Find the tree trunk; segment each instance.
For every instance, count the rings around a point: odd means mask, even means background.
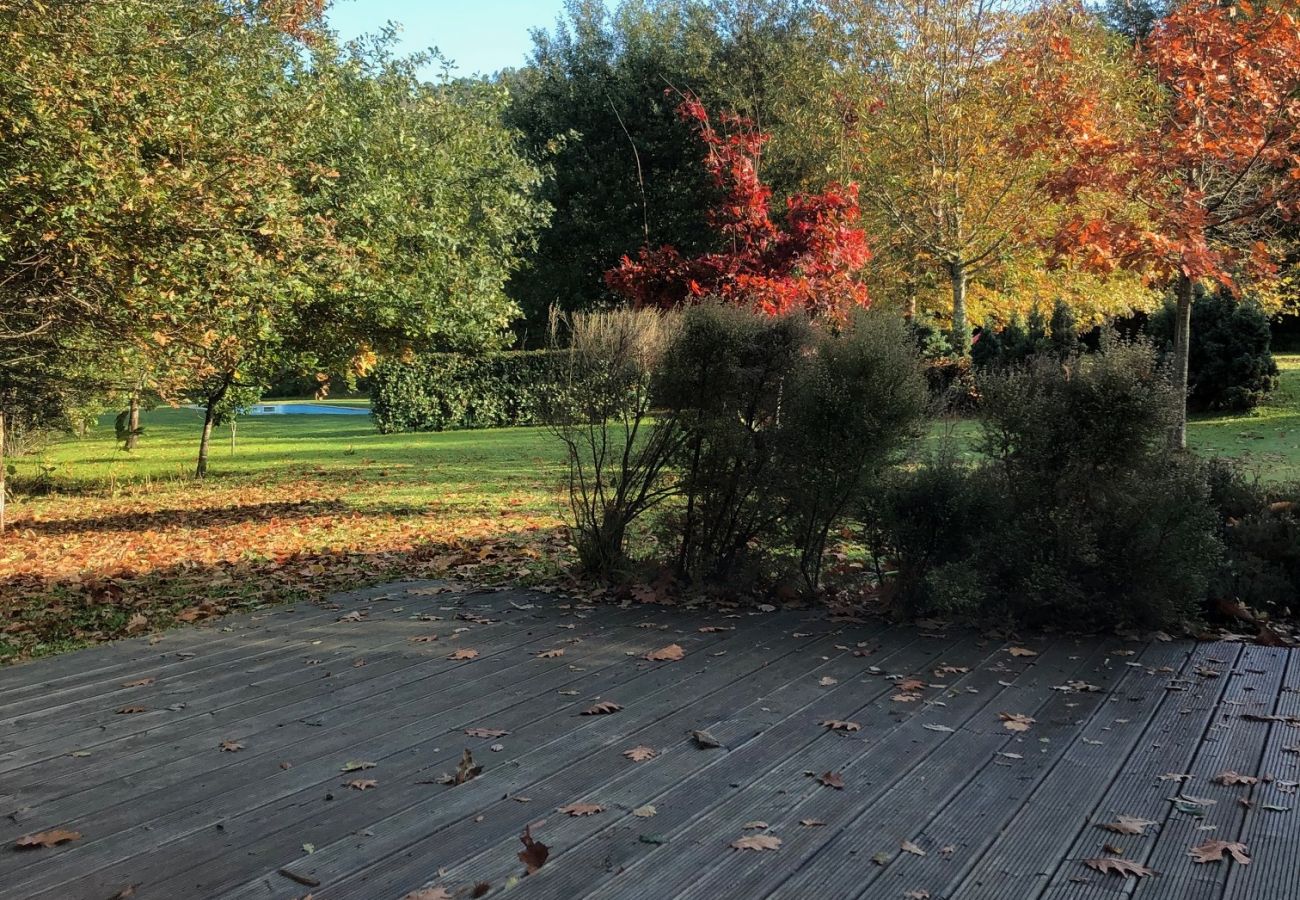
[[[967,357],[970,353],[970,329],[967,321],[966,304],[966,272],[964,263],[959,260],[949,263],[949,271],[952,293],[952,318],[951,341],[955,354],[959,357]]]
[[[1189,387],[1189,370],[1191,315],[1194,293],[1194,283],[1185,275],[1180,275],[1177,284],[1177,301],[1174,337],[1173,380],[1179,397],[1177,419],[1170,439],[1173,449],[1186,449],[1187,400]]]
[[[205,477],[208,471],[208,464],[209,448],[216,415],[215,408],[225,397],[234,375],[227,375],[216,390],[206,398],[205,409],[205,415],[196,470],[196,477]]]
[[[127,425],[128,429],[124,446],[127,451],[133,450],[138,446],[139,425],[140,407],[138,395],[133,393],[130,398]]]
[[[4,533],[5,528],[6,474],[6,466],[4,454],[5,448],[5,417],[3,409],[0,409],[0,534]]]

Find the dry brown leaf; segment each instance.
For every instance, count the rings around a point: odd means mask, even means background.
[[[639,746],[623,751],[623,756],[635,762],[642,762],[653,758],[657,755],[657,751],[652,748],[645,746]]]
[[[905,852],[918,856],[925,856],[928,854],[924,850],[914,843],[907,840],[901,841],[900,849]]]
[[[683,659],[684,655],[684,651],[682,647],[673,643],[659,649],[646,654],[643,658],[652,661],[675,661]]]
[[[653,805],[648,804],[634,809],[632,813],[635,817],[644,818],[652,817],[657,814],[657,808]]]
[[[623,709],[621,705],[612,701],[601,701],[582,711],[581,715],[601,715],[614,713]]]
[[[439,635],[435,634],[419,636],[417,636],[410,639],[412,643],[431,643],[439,640]]]
[[[1013,646],[1006,651],[1013,657],[1033,657],[1038,655],[1037,651],[1034,651],[1023,647]]]
[[[1226,770],[1213,777],[1213,781],[1221,785],[1227,786],[1242,785],[1253,785],[1257,784],[1259,780],[1257,777],[1244,775],[1231,770]]]
[[[1036,721],[1033,717],[1023,714],[1000,713],[999,716],[1005,729],[1015,732],[1027,732]]]
[[[1124,877],[1130,876],[1139,878],[1156,875],[1154,871],[1134,861],[1121,858],[1103,857],[1082,860],[1083,864],[1104,874],[1112,874]]]
[[[464,648],[455,651],[447,658],[451,660],[471,660],[479,657],[479,652],[474,649]]]
[[[458,785],[463,784],[476,777],[483,771],[483,767],[475,763],[470,750],[466,748],[458,765],[457,771],[454,780],[454,784]]]
[[[564,806],[558,808],[557,811],[564,813],[572,817],[578,817],[594,815],[604,811],[605,807],[599,804],[581,803],[575,803]]]
[[[502,737],[511,734],[507,730],[478,727],[465,729],[464,733],[469,736],[489,739]]]
[[[860,731],[861,727],[858,723],[840,720],[826,720],[821,723],[824,727],[834,731],[849,732],[855,732]]]
[[[915,678],[907,678],[898,683],[898,690],[907,693],[913,693],[924,689],[928,685],[923,680]]]
[[[825,826],[827,822],[817,819],[808,818],[800,820],[800,825],[807,827],[814,827]]]
[[[117,714],[135,714],[147,712],[147,708],[140,706],[125,706],[117,710]]]
[[[549,848],[544,844],[532,838],[530,830],[531,826],[526,826],[521,837],[524,849],[517,854],[519,859],[526,867],[526,873],[530,875],[534,873],[544,865],[549,856]]]
[[[969,667],[961,667],[944,664],[934,670],[934,674],[938,677],[943,677],[949,675],[970,673]]]
[[[131,688],[147,686],[155,683],[155,677],[146,677],[136,680],[127,682],[122,684],[122,688]]]
[[[819,681],[819,686],[832,686],[838,684],[838,679],[828,675],[826,676],[822,676]]]
[[[536,658],[556,658],[564,656],[566,650],[560,648],[543,651],[536,654]]]
[[[931,895],[928,890],[920,889],[915,890],[910,890],[904,893],[904,900],[930,900]]]
[[[758,820],[753,820],[742,825],[742,830],[763,830],[769,827],[767,822]]]
[[[915,702],[921,700],[921,695],[917,693],[899,693],[891,696],[891,700],[895,702]]]
[[[1225,853],[1229,855],[1239,864],[1246,865],[1251,862],[1246,844],[1239,842],[1232,842],[1221,840],[1210,840],[1190,849],[1189,854],[1195,863],[1201,863],[1225,861]]]
[[[771,834],[753,834],[741,837],[730,844],[732,848],[740,850],[773,851],[777,850],[782,844],[782,839]]]
[[[369,779],[356,779],[347,782],[345,786],[355,790],[362,791],[377,787],[378,783],[377,780]]]
[[[224,752],[236,752],[240,750],[245,749],[245,745],[240,742],[231,740],[222,740],[219,745],[219,749]]]
[[[73,841],[79,840],[82,836],[80,832],[63,829],[54,829],[20,837],[15,843],[15,849],[21,850],[32,849],[40,847],[47,848]]]
[[[430,887],[413,891],[404,896],[401,900],[453,900],[453,896],[446,888],[440,887]]]
[[[836,789],[843,789],[845,785],[842,775],[838,773],[828,771],[818,776],[817,781],[823,785],[829,787]]]
[[[1156,822],[1126,815],[1117,815],[1115,821],[1101,824],[1097,827],[1116,833],[1131,835],[1144,835],[1146,827],[1157,824]]]

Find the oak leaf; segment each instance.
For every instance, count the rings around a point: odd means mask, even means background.
[[[655,757],[657,753],[654,749],[646,746],[639,746],[623,751],[623,756],[635,762],[641,762],[646,761]]]
[[[1033,717],[1023,714],[1000,713],[999,716],[1005,729],[1015,732],[1027,732],[1036,721]]]
[[[730,844],[732,848],[740,850],[773,851],[777,850],[782,844],[782,839],[771,834],[753,834],[741,837]]]
[[[1130,835],[1144,835],[1146,827],[1157,824],[1156,822],[1126,815],[1118,815],[1113,822],[1098,824],[1100,828],[1116,833]]]
[[[377,787],[378,783],[377,780],[369,779],[355,779],[346,783],[345,786],[355,790],[362,791]]]
[[[231,740],[222,740],[219,745],[219,749],[224,752],[236,752],[240,750],[245,749],[245,745],[240,742]]]
[[[463,660],[471,660],[476,658],[480,655],[476,649],[463,648],[465,649],[458,649],[449,656],[448,659],[460,661]]]
[[[852,732],[860,731],[861,727],[860,724],[851,721],[837,720],[824,720],[821,724],[825,727],[833,731]]]
[[[546,862],[549,856],[549,848],[543,843],[532,838],[530,830],[531,826],[526,826],[521,837],[524,849],[517,854],[520,861],[524,863],[527,874],[531,875],[541,868]]]
[[[1189,854],[1195,863],[1217,862],[1225,860],[1225,853],[1229,855],[1239,864],[1246,865],[1251,862],[1246,844],[1239,842],[1232,842],[1221,840],[1210,840],[1190,849]]]
[[[22,850],[41,847],[46,848],[73,841],[79,840],[82,836],[80,832],[63,829],[54,829],[20,837],[15,843],[15,849]]]
[[[601,701],[582,711],[580,715],[602,715],[614,713],[623,709],[621,705],[612,701]]]
[[[817,781],[823,785],[829,787],[839,790],[844,788],[845,784],[842,776],[838,773],[828,771],[817,777]]]

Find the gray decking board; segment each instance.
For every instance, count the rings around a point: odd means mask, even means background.
[[[1118,639],[1038,638],[1039,657],[1012,659],[1002,643],[955,629],[943,636],[880,623],[832,622],[818,612],[700,612],[652,607],[594,608],[543,594],[518,592],[440,593],[437,583],[412,583],[351,592],[324,604],[254,612],[152,638],[140,638],[0,670],[0,833],[0,900],[104,900],[131,884],[136,898],[395,900],[420,887],[441,884],[460,897],[481,880],[494,886],[488,894],[527,898],[890,898],[925,889],[933,900],[1141,898],[1215,900],[1294,896],[1300,889],[1300,802],[1280,782],[1300,781],[1299,728],[1282,721],[1250,721],[1241,713],[1300,715],[1300,651],[1230,644],[1128,643],[1135,657],[1113,657]],[[1077,862],[1109,841],[1162,873],[1141,883],[1093,872]],[[1195,774],[1187,792],[1219,800],[1203,824],[1169,809],[1174,786],[1154,777],[1169,770]],[[1186,848],[1209,836],[1246,842],[1255,862],[1193,865]],[[892,684],[868,667],[947,685],[918,704],[894,704]],[[482,776],[457,788],[415,783],[451,769],[466,745],[487,768]],[[750,820],[764,820],[786,843],[773,853],[729,849]],[[518,835],[528,823],[552,855],[539,874],[521,879]],[[47,850],[10,850],[18,836],[57,827],[81,830],[83,839]],[[1111,836],[1094,825],[1119,812],[1159,820],[1143,837]],[[1274,778],[1251,788],[1213,786],[1208,779],[1223,768]],[[1021,737],[1000,729],[1001,711],[1030,713],[1039,723]],[[625,704],[621,713],[587,718],[576,713],[598,696]],[[642,654],[672,641],[687,649],[680,662],[647,662]],[[571,819],[554,808],[582,800],[606,805],[598,815]],[[845,790],[824,789],[803,772],[843,771]],[[1064,694],[1052,688],[1075,677],[1100,685],[1102,693]],[[726,748],[697,750],[687,736],[696,727],[711,731]],[[651,762],[631,763],[621,752],[640,743],[661,750]],[[829,718],[861,722],[862,731],[839,735],[819,726]],[[347,759],[375,760],[378,768],[347,777],[337,771]],[[498,741],[464,736],[472,726],[508,729]],[[374,777],[380,786],[360,793],[341,786],[351,777]],[[480,651],[470,663],[446,659],[458,645]],[[490,616],[492,624],[457,622],[458,609]],[[971,669],[942,679],[930,673],[942,662]],[[1220,678],[1199,678],[1194,670],[1216,657]],[[156,709],[157,714],[118,715],[128,703]],[[336,621],[357,608],[371,611],[363,623]],[[902,839],[914,840],[928,855],[899,853]],[[222,738],[245,743],[235,754],[215,748]],[[563,646],[561,658],[535,659],[536,651]],[[283,869],[321,883],[309,887],[280,874]],[[659,810],[651,819],[631,815],[647,802]],[[409,639],[432,631],[443,640],[415,645]],[[157,679],[146,688],[121,687],[144,676]],[[1182,677],[1187,691],[1165,691]]]

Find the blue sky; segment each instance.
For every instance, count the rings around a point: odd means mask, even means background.
[[[332,27],[345,39],[377,31],[389,20],[401,24],[402,49],[413,52],[435,46],[456,63],[458,75],[490,74],[502,68],[521,65],[531,47],[530,29],[538,26],[551,28],[563,8],[563,0],[335,0],[328,17]]]

